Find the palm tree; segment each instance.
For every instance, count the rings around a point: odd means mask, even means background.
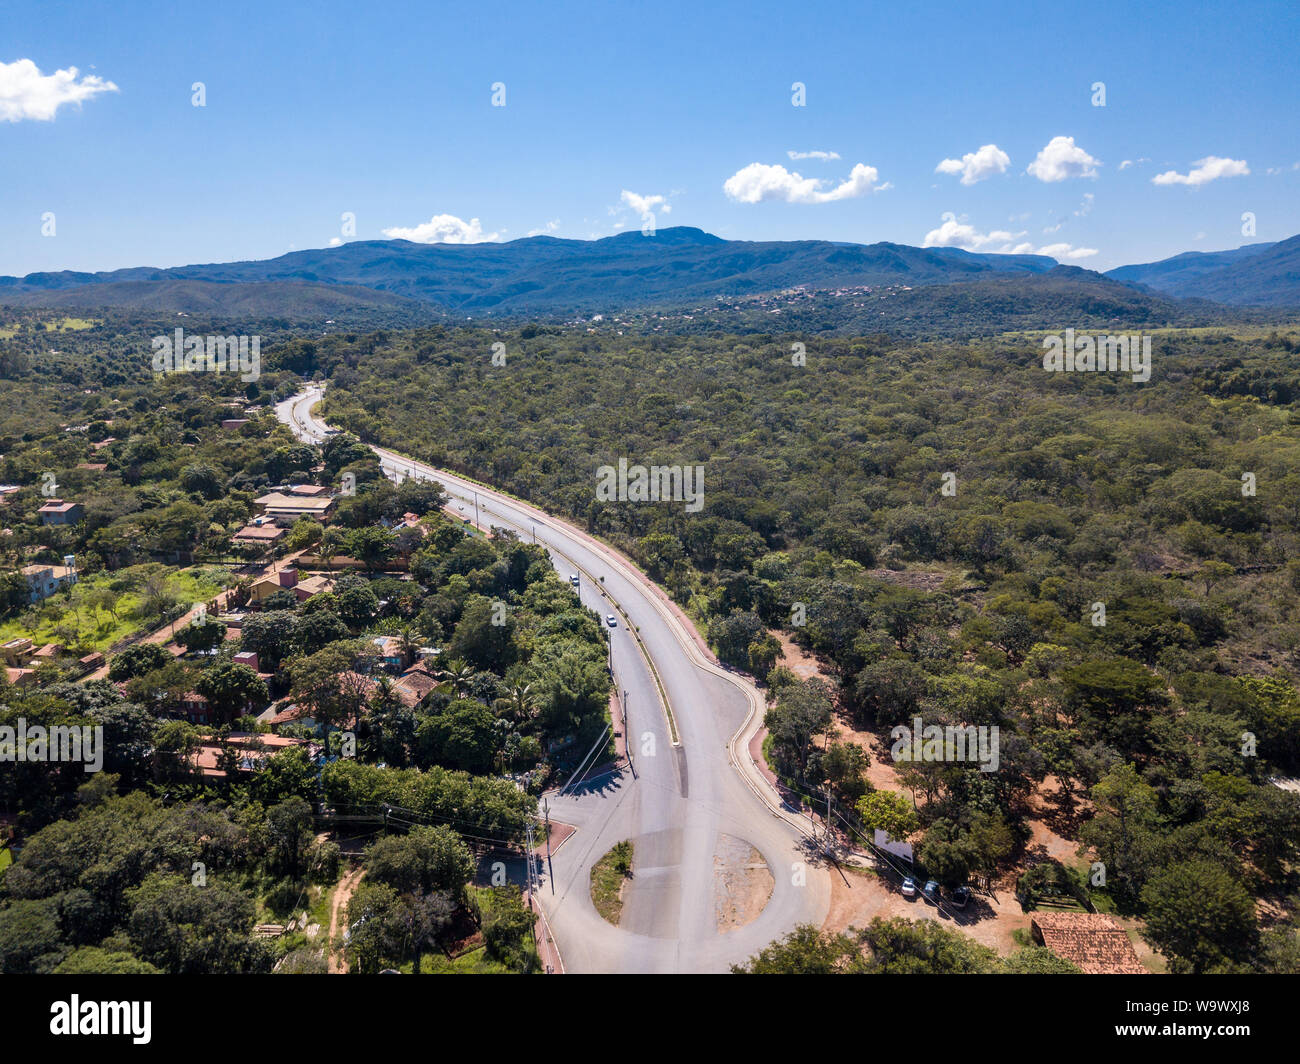
[[[390,675],[381,672],[374,677],[375,685],[374,692],[371,698],[371,704],[381,711],[393,708],[397,703],[397,698],[393,688],[393,679]]]
[[[343,550],[343,533],[336,527],[325,528],[317,548],[317,555],[330,573],[330,584],[333,588],[335,578],[331,563]]]
[[[441,687],[445,690],[450,689],[456,699],[465,696],[469,689],[474,670],[468,664],[461,659],[452,659],[438,672],[438,676],[443,680]]]
[[[494,705],[500,715],[507,717],[520,727],[526,726],[535,718],[540,708],[535,697],[532,693],[530,684],[514,685],[506,698],[498,699]]]
[[[404,665],[408,665],[414,660],[415,654],[419,649],[425,637],[414,629],[411,624],[403,624],[398,628],[396,637],[398,641]]]

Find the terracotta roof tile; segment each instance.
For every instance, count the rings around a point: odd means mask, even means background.
[[[1149,974],[1140,961],[1127,933],[1111,916],[1101,913],[1063,912],[1035,912],[1031,919],[1032,936],[1056,955],[1074,964],[1087,974]]]

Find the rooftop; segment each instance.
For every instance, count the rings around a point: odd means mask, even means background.
[[[1074,964],[1086,974],[1149,974],[1141,963],[1126,931],[1109,914],[1076,912],[1035,912],[1031,919],[1031,928],[1034,938],[1041,941],[1052,953]]]

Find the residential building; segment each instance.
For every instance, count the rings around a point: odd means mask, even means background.
[[[1031,934],[1034,941],[1044,946],[1057,956],[1072,963],[1086,974],[1149,974],[1141,963],[1126,931],[1108,913],[1062,912],[1034,912],[1031,919]]]
[[[69,525],[79,523],[84,518],[84,510],[80,503],[65,502],[61,499],[51,499],[37,511],[44,525]]]
[[[300,603],[315,595],[329,590],[330,585],[326,577],[314,575],[300,580],[298,569],[286,568],[274,574],[262,578],[254,583],[251,589],[251,601],[259,603],[280,590],[292,590]]]
[[[21,668],[26,666],[35,653],[36,649],[31,639],[24,637],[16,637],[0,645],[0,659],[8,666],[15,668]]]
[[[371,641],[377,650],[376,665],[394,671],[401,671],[408,663],[408,658],[402,647],[402,642],[399,638],[391,636],[375,636]]]
[[[280,523],[291,524],[304,515],[325,523],[333,511],[334,500],[327,496],[311,496],[273,491],[257,498],[254,501],[260,515]]]
[[[77,580],[77,570],[67,566],[44,564],[29,564],[20,570],[27,581],[29,589],[29,602],[35,603],[43,600],[57,591],[75,584]]]
[[[287,529],[279,526],[274,523],[260,519],[245,526],[231,537],[232,544],[271,547],[280,542],[287,534]]]
[[[400,703],[407,708],[414,709],[441,683],[429,665],[424,662],[420,662],[406,670],[393,685],[391,690]]]
[[[35,670],[27,668],[15,668],[5,667],[7,683],[13,688],[23,688],[31,686],[35,681]]]
[[[203,741],[190,756],[190,764],[206,777],[223,778],[227,776],[226,770],[220,767],[227,746],[238,755],[237,772],[250,772],[258,768],[262,761],[284,750],[299,747],[305,748],[310,759],[314,760],[320,753],[320,744],[304,739],[299,739],[264,733],[231,733],[225,745],[215,741]],[[205,740],[213,739],[209,735]]]

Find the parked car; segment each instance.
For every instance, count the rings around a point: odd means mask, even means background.
[[[916,881],[911,877],[907,877],[902,880],[901,891],[904,897],[912,898],[916,896],[918,892]]]
[[[970,901],[971,893],[968,887],[962,886],[955,889],[952,894],[951,901],[955,908],[965,908]]]
[[[570,578],[570,582],[574,587],[578,587],[580,583],[579,574],[571,574]]]
[[[617,620],[615,615],[611,614],[607,615],[606,622],[610,628],[617,628]]]
[[[939,902],[941,896],[940,885],[937,881],[931,879],[926,882],[923,888],[922,892],[926,899],[936,904]]]

